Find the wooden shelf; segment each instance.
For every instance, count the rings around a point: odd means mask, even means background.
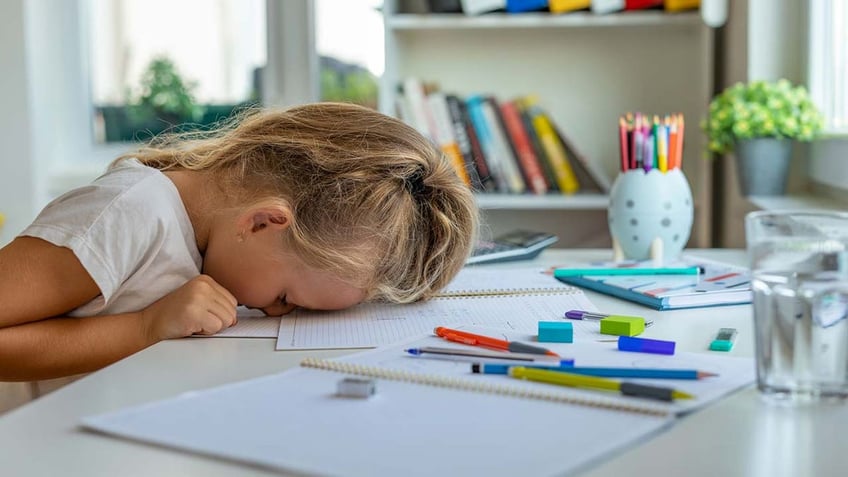
[[[609,197],[603,194],[545,195],[535,195],[485,194],[476,194],[478,205],[481,209],[488,210],[494,209],[515,210],[606,210],[609,204]]]
[[[635,12],[618,13],[620,14],[597,15],[590,12],[578,12],[558,15],[540,12],[516,14],[494,13],[476,16],[468,16],[461,14],[395,14],[386,18],[386,27],[394,31],[469,29],[586,28],[621,27],[679,27],[704,26],[698,11],[675,13],[665,13],[661,11]]]

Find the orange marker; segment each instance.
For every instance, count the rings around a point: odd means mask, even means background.
[[[514,352],[547,355],[558,357],[559,355],[547,349],[518,342],[502,340],[495,338],[475,334],[443,327],[438,327],[433,331],[436,335],[450,341],[474,346],[478,346],[500,350]]]

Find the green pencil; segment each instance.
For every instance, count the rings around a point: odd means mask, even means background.
[[[605,275],[627,276],[644,275],[698,275],[700,272],[700,267],[694,267],[672,268],[663,267],[655,268],[561,268],[555,269],[553,273],[555,277],[592,276]]]

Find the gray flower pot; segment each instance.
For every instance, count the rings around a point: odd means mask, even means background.
[[[769,138],[758,138],[738,142],[735,147],[737,172],[740,190],[743,196],[761,196],[783,195],[785,192],[791,156],[792,140]]]

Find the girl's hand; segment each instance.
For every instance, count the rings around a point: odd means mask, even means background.
[[[141,313],[147,336],[153,341],[183,337],[195,334],[212,335],[237,323],[236,313],[237,301],[231,293],[207,275],[200,275],[144,309]]]

